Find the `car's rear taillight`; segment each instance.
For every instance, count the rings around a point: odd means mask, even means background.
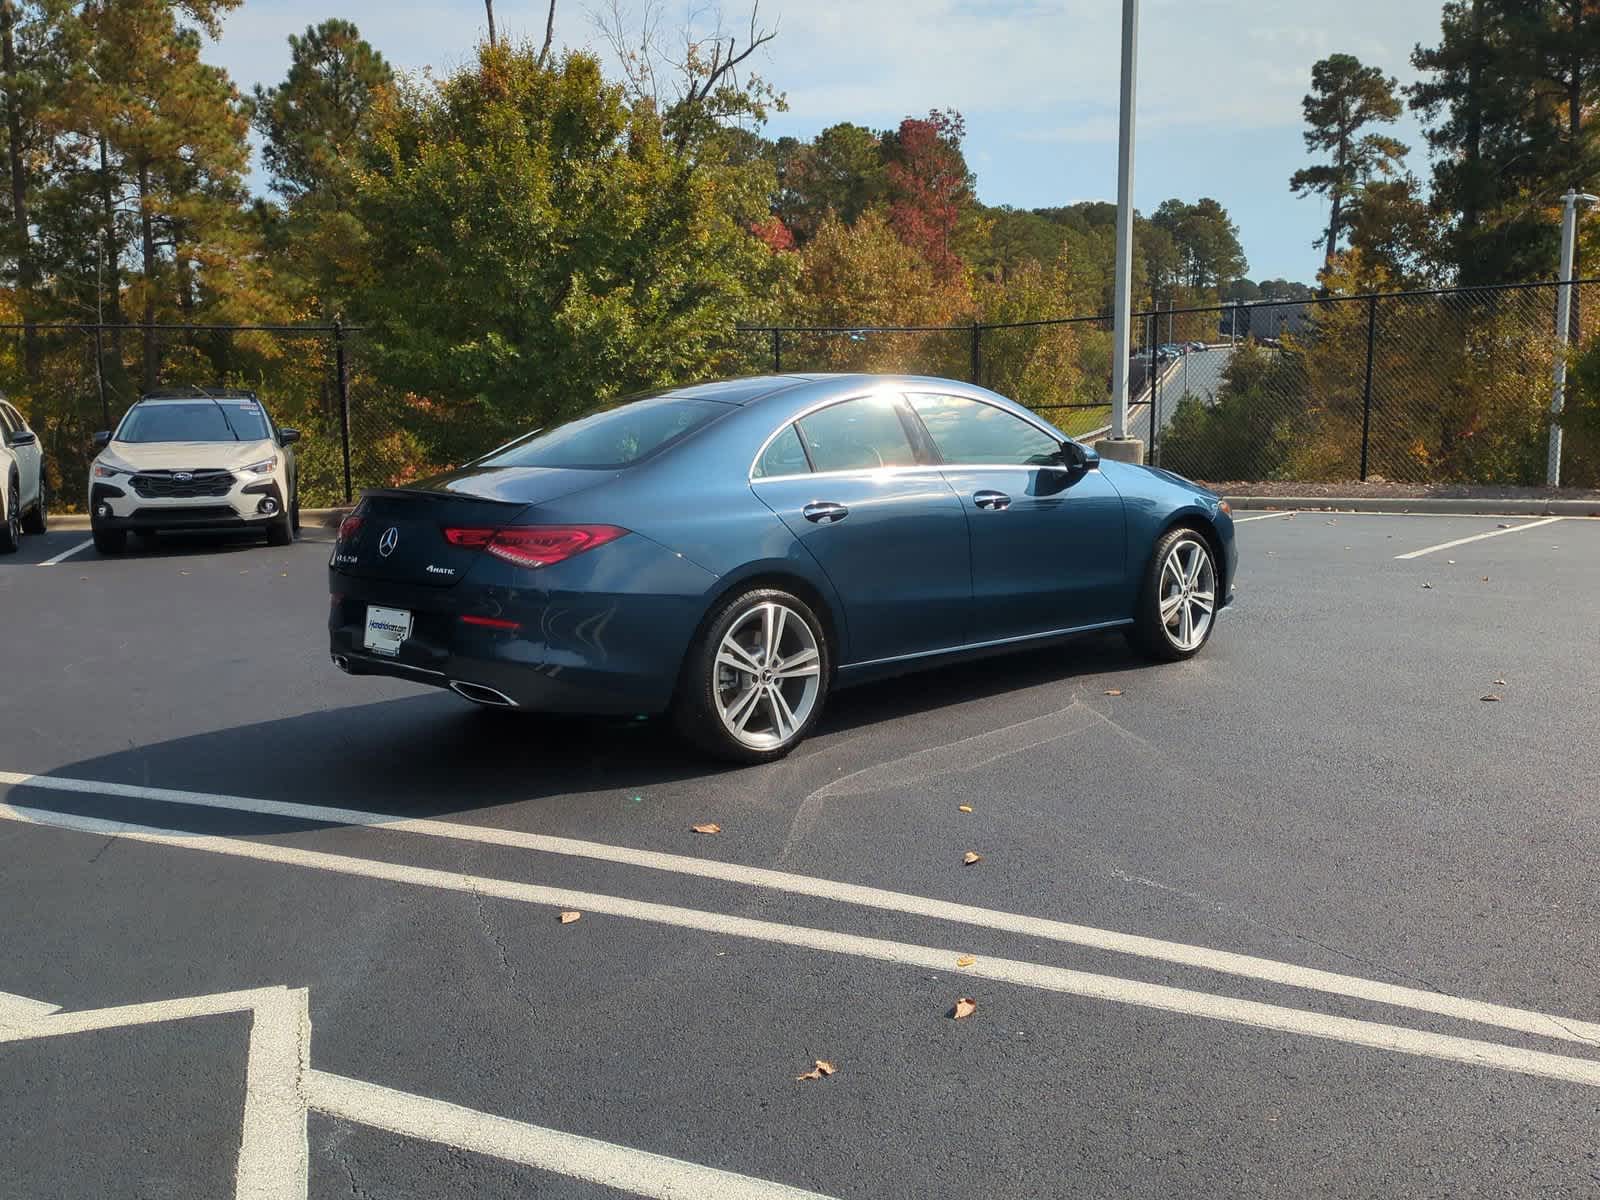
[[[353,539],[364,524],[364,517],[353,514],[345,517],[339,527],[337,541],[344,542]]]
[[[496,556],[519,565],[533,567],[552,565],[627,535],[628,530],[608,525],[561,525],[557,526],[517,526],[490,528],[447,527],[442,532],[448,544],[469,549],[483,549]]]

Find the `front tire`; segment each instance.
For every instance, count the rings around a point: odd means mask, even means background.
[[[92,535],[95,548],[100,554],[109,556],[122,554],[126,548],[126,530],[116,530],[94,529]]]
[[[822,624],[804,601],[781,589],[762,588],[746,591],[721,605],[690,649],[673,715],[680,733],[708,753],[731,762],[754,764],[783,758],[814,728],[822,712],[832,669],[831,653]]]
[[[5,511],[5,520],[0,525],[0,554],[15,553],[19,548],[23,529],[20,508],[20,488],[17,480],[13,478],[9,483]]]
[[[281,516],[273,519],[268,524],[266,530],[266,542],[268,546],[277,547],[286,546],[292,543],[294,536],[294,529],[291,514],[286,510]]]
[[[1158,661],[1180,661],[1194,656],[1206,643],[1213,629],[1218,597],[1218,575],[1214,553],[1203,533],[1182,525],[1166,533],[1157,543],[1142,585],[1130,641],[1137,650]]]

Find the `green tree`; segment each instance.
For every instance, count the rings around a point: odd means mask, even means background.
[[[715,372],[734,323],[762,319],[793,255],[775,254],[749,230],[764,218],[775,181],[768,168],[728,166],[716,138],[682,145],[649,99],[630,99],[623,86],[606,82],[594,56],[576,52],[543,67],[531,48],[481,46],[476,63],[441,80],[402,84],[380,99],[372,155],[355,177],[355,202],[370,259],[370,281],[357,296],[354,313],[368,329],[369,356],[382,383],[418,397],[410,417],[430,432],[432,462],[454,462],[518,430],[562,420],[625,391]]]
[[[779,200],[775,209],[801,245],[814,235],[830,212],[851,225],[869,208],[884,202],[888,189],[880,138],[868,129],[848,122],[824,128],[809,144],[793,143],[782,163]]]
[[[290,203],[321,191],[340,192],[340,185],[348,176],[349,165],[360,157],[369,133],[369,115],[378,92],[393,82],[393,71],[379,53],[361,37],[355,24],[334,18],[306,30],[304,36],[289,35],[291,62],[285,82],[269,88],[256,86],[252,120],[262,139],[262,156],[273,188]]]
[[[1312,69],[1312,90],[1304,97],[1305,143],[1309,152],[1328,154],[1329,161],[1297,170],[1289,181],[1295,195],[1321,194],[1329,199],[1330,215],[1326,231],[1316,244],[1325,248],[1325,268],[1332,266],[1341,236],[1349,224],[1348,206],[1374,177],[1392,175],[1408,151],[1402,143],[1381,132],[1362,132],[1375,124],[1393,123],[1403,110],[1397,91],[1397,80],[1347,54],[1335,54],[1316,63]]]
[[[1424,118],[1433,161],[1432,193],[1435,213],[1448,224],[1443,251],[1462,282],[1474,284],[1524,280],[1553,274],[1558,245],[1559,197],[1569,186],[1592,191],[1600,171],[1600,140],[1593,114],[1600,99],[1600,7],[1591,0],[1451,0],[1443,6],[1439,44],[1415,49],[1411,62],[1424,77],[1409,90],[1410,105]]]

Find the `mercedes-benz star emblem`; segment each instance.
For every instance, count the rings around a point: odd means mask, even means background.
[[[390,556],[396,548],[398,541],[398,531],[396,527],[389,527],[382,535],[379,540],[378,547],[381,556],[386,557]]]

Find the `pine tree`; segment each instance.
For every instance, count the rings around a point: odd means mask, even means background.
[[[1330,214],[1326,231],[1316,244],[1325,248],[1325,269],[1333,267],[1340,237],[1349,223],[1348,208],[1364,186],[1374,178],[1395,173],[1408,148],[1393,138],[1377,132],[1364,132],[1370,125],[1395,122],[1403,109],[1396,91],[1399,81],[1347,54],[1335,54],[1316,63],[1312,69],[1312,91],[1304,97],[1305,145],[1311,153],[1328,153],[1330,161],[1295,171],[1289,185],[1296,195],[1321,194],[1329,198]]]

